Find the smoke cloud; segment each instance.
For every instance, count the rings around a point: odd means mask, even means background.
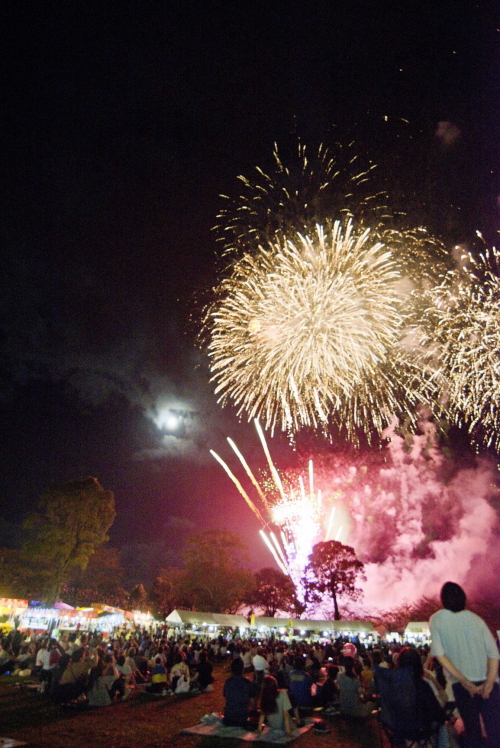
[[[499,569],[500,553],[496,543],[499,524],[494,504],[499,495],[496,485],[496,465],[485,459],[476,459],[475,464],[462,466],[446,456],[437,446],[431,423],[423,423],[423,433],[406,440],[397,434],[395,421],[383,434],[389,441],[382,459],[372,454],[360,454],[349,458],[338,455],[329,458],[319,465],[315,457],[316,484],[351,516],[350,534],[341,538],[342,542],[354,547],[358,556],[364,563],[367,580],[363,584],[363,607],[370,610],[385,609],[437,595],[444,581],[451,579],[466,586],[469,595],[486,588],[492,577],[484,569]]]

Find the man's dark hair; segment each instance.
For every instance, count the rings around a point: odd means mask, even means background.
[[[77,648],[72,652],[71,657],[71,661],[74,662],[78,662],[82,660],[84,653],[84,649],[82,648]]]
[[[453,612],[460,612],[465,609],[466,601],[466,594],[459,584],[451,582],[446,582],[443,586],[441,592],[441,600],[444,608]]]
[[[295,669],[300,670],[304,670],[305,668],[304,660],[301,656],[297,656],[294,661],[294,665]]]
[[[232,661],[231,666],[231,674],[240,676],[243,674],[244,666],[243,660],[239,657],[237,657]]]

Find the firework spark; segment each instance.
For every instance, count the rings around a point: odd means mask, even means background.
[[[228,442],[244,468],[265,508],[267,521],[240,482],[223,459],[211,449],[211,453],[227,473],[247,503],[263,525],[260,534],[278,566],[294,582],[299,598],[302,598],[302,577],[315,543],[329,539],[335,529],[335,539],[341,539],[343,527],[334,522],[335,510],[329,510],[323,501],[321,491],[314,493],[314,467],[311,459],[308,468],[308,484],[307,489],[302,475],[298,476],[297,485],[285,488],[273,461],[263,432],[258,421],[254,421],[269,466],[272,485],[267,487],[256,479],[245,459],[233,441],[228,438]],[[272,530],[272,526],[279,528],[279,540]],[[276,498],[269,498],[271,494]]]
[[[401,410],[402,381],[406,390],[406,402],[418,402],[419,395],[412,380],[405,350],[398,346],[403,324],[401,297],[397,287],[400,275],[396,261],[390,250],[374,238],[368,229],[358,233],[349,221],[345,229],[339,221],[329,231],[318,225],[313,235],[297,237],[244,256],[233,266],[231,275],[221,283],[218,301],[210,310],[205,323],[212,333],[208,349],[217,393],[222,403],[230,400],[251,418],[261,418],[266,428],[295,432],[304,427],[324,427],[333,419],[346,428],[351,438],[357,427],[380,430],[388,426],[390,414]]]
[[[373,193],[370,189],[370,181],[376,165],[368,159],[363,160],[355,150],[354,141],[344,146],[337,143],[334,153],[322,144],[310,154],[307,146],[299,141],[296,150],[285,164],[275,143],[273,154],[273,168],[267,171],[257,167],[255,179],[239,176],[244,192],[234,199],[222,194],[225,204],[217,217],[219,222],[215,229],[227,252],[251,251],[260,244],[265,246],[270,242],[284,239],[297,232],[306,233],[314,228],[316,224],[332,218],[355,219],[358,223],[364,220],[370,225],[377,225],[389,216],[383,192]]]
[[[408,342],[420,296],[448,268],[445,247],[422,228],[403,227],[403,214],[391,212],[385,191],[373,188],[374,163],[362,159],[354,152],[355,144],[337,145],[334,154],[322,145],[311,155],[302,143],[286,165],[275,147],[273,170],[258,169],[255,181],[240,176],[244,193],[228,202],[219,215],[217,232],[232,260],[205,315],[201,338],[207,343],[213,381],[221,404],[231,402],[250,419],[259,418],[267,429],[279,428],[291,434],[309,427],[329,433],[331,424],[356,442],[363,431],[368,438],[387,427],[393,414],[415,421],[415,405],[434,396],[434,382],[418,364]]]
[[[447,413],[457,424],[466,423],[472,438],[500,450],[500,253],[494,248],[485,251],[475,258],[470,254],[462,255],[459,269],[448,273],[440,285],[428,293],[430,303],[424,319],[422,343],[429,359],[435,359],[436,372],[435,376],[441,387],[441,400],[446,406]]]
[[[434,281],[444,267],[450,267],[450,259],[444,245],[422,227],[408,226],[405,214],[390,207],[390,198],[380,181],[376,164],[356,151],[357,146],[354,140],[345,145],[337,142],[332,150],[322,144],[315,150],[310,150],[299,140],[296,150],[285,163],[275,144],[273,168],[265,171],[257,166],[255,178],[239,177],[244,189],[235,199],[222,194],[225,203],[217,218],[219,222],[214,228],[226,254],[240,256],[245,252],[253,253],[259,247],[294,238],[298,234],[310,234],[318,224],[331,228],[334,221],[339,219],[345,226],[350,219],[360,232],[369,227],[372,236],[391,249],[403,274],[418,286],[424,280]]]

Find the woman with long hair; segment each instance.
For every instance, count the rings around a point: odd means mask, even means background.
[[[284,689],[278,689],[278,683],[274,677],[267,675],[263,677],[260,699],[260,713],[258,727],[258,734],[262,733],[265,720],[270,729],[284,731],[289,738],[293,735],[292,724],[289,711],[292,707],[287,691]]]

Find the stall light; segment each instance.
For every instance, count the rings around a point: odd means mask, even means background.
[[[305,630],[301,630],[300,632],[301,636],[305,636],[306,635],[306,631]]]

